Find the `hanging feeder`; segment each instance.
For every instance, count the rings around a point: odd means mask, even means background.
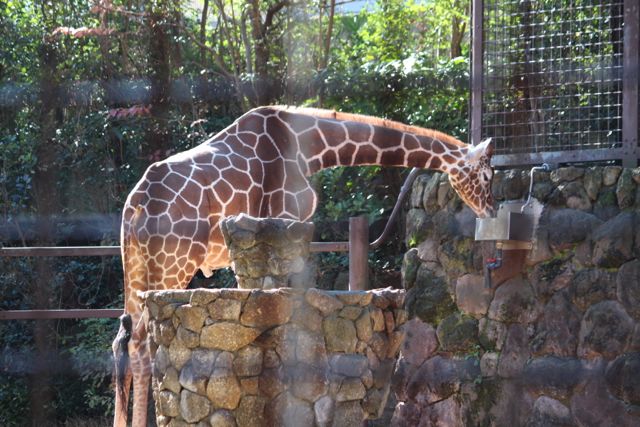
[[[503,251],[522,250],[532,250],[534,231],[537,226],[542,209],[542,204],[532,197],[533,181],[533,175],[536,170],[547,171],[551,169],[546,163],[541,166],[532,168],[528,197],[526,201],[510,201],[502,203],[498,209],[496,217],[476,218],[475,241],[496,241],[496,253],[494,257],[486,260],[484,269],[485,287],[491,287],[491,271],[503,267]]]

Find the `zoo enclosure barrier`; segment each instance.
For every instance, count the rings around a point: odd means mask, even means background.
[[[472,0],[471,140],[474,145],[491,136],[495,145],[494,166],[501,167],[547,163],[554,164],[576,162],[618,161],[628,167],[635,167],[640,156],[638,141],[638,86],[640,2],[636,0]]]
[[[349,252],[349,290],[367,290],[369,285],[368,272],[368,251],[376,249],[386,241],[416,178],[422,171],[417,168],[413,168],[404,181],[393,209],[382,233],[375,241],[369,244],[368,216],[349,217],[349,240],[345,242],[310,242],[310,252]],[[0,247],[0,257],[49,257],[72,256],[76,257],[93,256],[118,256],[122,253],[120,246],[71,246],[67,247]],[[117,318],[123,313],[123,309],[59,309],[57,310],[10,310],[0,311],[0,320],[12,320],[80,318]]]
[[[77,257],[100,256],[120,256],[121,246],[68,246],[66,247],[8,247],[0,248],[0,257]],[[0,320],[26,320],[103,318],[117,318],[123,314],[123,309],[44,309],[40,310],[0,310]],[[311,242],[310,252],[316,252],[349,251],[351,245],[355,249],[350,251],[350,278],[351,276],[351,252],[361,255],[363,246],[368,250],[368,225],[366,216],[350,218],[350,227],[349,242]],[[358,273],[362,267],[362,260],[356,259],[353,264],[358,265]],[[358,283],[364,290],[366,287],[366,276],[364,281]],[[367,260],[365,251],[364,256],[365,267]],[[361,227],[364,221],[365,227]],[[364,269],[365,275],[368,270]],[[356,224],[355,228],[352,223]]]

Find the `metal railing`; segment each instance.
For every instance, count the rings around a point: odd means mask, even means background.
[[[62,246],[60,247],[6,247],[0,248],[0,257],[78,257],[101,256],[121,256],[121,246]],[[0,320],[31,320],[64,319],[109,318],[118,318],[125,311],[121,309],[51,309],[29,310],[0,310]],[[353,220],[359,226],[359,217],[350,218],[350,242],[312,242],[310,246],[310,252],[351,252],[360,253],[362,247],[368,246],[368,241],[364,240],[368,238],[368,227],[365,234],[358,226],[351,227]],[[354,274],[361,274],[353,280],[355,285],[361,287],[358,289],[365,289],[367,281],[366,275],[367,269],[362,273],[362,261],[357,258],[350,262],[350,278],[353,263],[355,270]],[[367,260],[365,252],[364,258],[365,266]],[[350,246],[354,248],[350,251]],[[367,225],[366,217],[364,219]]]
[[[399,215],[402,205],[406,199],[416,178],[422,171],[414,167],[404,181],[394,207],[382,233],[375,241],[369,244],[369,235],[368,218],[364,216],[353,217],[349,218],[349,242],[310,242],[310,252],[349,252],[349,290],[366,290],[369,284],[368,271],[368,252],[377,248],[388,239],[393,225]],[[121,246],[69,246],[65,247],[0,247],[0,257],[75,257],[98,256],[119,256],[121,252]],[[52,310],[0,310],[0,320],[56,319],[83,318],[117,318],[123,313],[123,309],[56,309]]]

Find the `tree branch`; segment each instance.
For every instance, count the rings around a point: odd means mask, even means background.
[[[262,26],[261,32],[263,37],[269,32],[270,28],[273,24],[273,19],[276,14],[284,7],[290,5],[289,0],[282,0],[274,5],[268,9],[266,14],[264,23]]]

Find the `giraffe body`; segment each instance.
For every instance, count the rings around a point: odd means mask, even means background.
[[[134,394],[133,427],[145,426],[151,363],[139,292],[150,290],[185,288],[199,268],[208,277],[215,269],[229,266],[229,256],[218,224],[223,217],[245,213],[258,217],[280,217],[304,221],[310,218],[317,204],[317,197],[308,180],[309,176],[321,169],[330,167],[372,164],[390,166],[430,168],[449,173],[451,183],[463,200],[480,216],[486,216],[491,208],[491,169],[489,163],[491,153],[489,144],[472,147],[439,132],[375,118],[323,110],[282,107],[260,107],[247,113],[211,139],[194,148],[151,165],[128,197],[123,210],[121,240],[125,288],[125,313],[131,317],[131,338],[128,343],[129,369],[119,371],[120,385],[116,394],[115,426],[125,426],[127,419],[126,409],[131,382]],[[122,346],[122,339],[115,339],[114,353]]]

